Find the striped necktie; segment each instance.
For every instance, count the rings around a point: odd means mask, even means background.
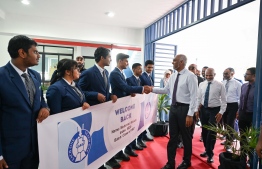
[[[210,86],[211,82],[208,82],[208,83],[205,94],[204,103],[204,107],[207,108],[208,108],[208,104],[209,96]]]
[[[79,97],[82,103],[83,99],[83,95],[79,89],[75,86],[71,86],[72,88]]]
[[[33,82],[29,75],[27,73],[23,73],[21,76],[25,78],[25,85],[29,98],[31,107],[32,106],[33,106],[35,91],[35,87]]]

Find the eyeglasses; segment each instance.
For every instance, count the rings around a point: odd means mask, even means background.
[[[249,74],[245,73],[244,76],[248,75],[252,75],[253,74]]]

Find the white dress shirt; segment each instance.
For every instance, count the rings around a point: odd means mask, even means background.
[[[99,70],[103,78],[103,75],[104,69],[99,66],[99,65],[95,63],[96,66]]]
[[[229,81],[225,80],[222,82],[226,89],[228,85],[228,90],[226,90],[226,97],[227,103],[232,103],[237,102],[239,103],[240,96],[241,92],[241,88],[242,84],[238,81],[232,78],[233,79],[227,80]]]
[[[222,114],[225,112],[227,104],[226,99],[226,93],[224,85],[220,82],[216,80],[212,80],[214,81],[211,81],[209,93],[208,107],[216,107],[220,106],[220,110],[219,113]],[[208,81],[206,79],[204,82],[200,83],[198,91],[198,95],[197,104],[199,107],[200,103],[203,105],[204,105],[204,102],[206,89],[208,85]]]
[[[22,80],[24,83],[25,85],[25,79],[26,78],[22,77],[23,72],[24,73],[28,74],[28,70],[26,68],[25,72],[24,72],[18,68],[10,61],[11,66],[13,67],[20,76]]]
[[[170,97],[174,96],[173,95],[174,86],[177,76],[178,72],[180,74],[178,82],[177,90],[176,95],[176,101],[182,103],[189,104],[189,108],[188,113],[187,115],[192,116],[194,115],[194,110],[196,109],[197,103],[196,99],[197,97],[197,87],[198,89],[197,77],[191,72],[186,69],[184,69],[179,72],[176,71],[176,72],[172,74],[164,88],[153,88],[153,93],[162,94],[170,94]]]

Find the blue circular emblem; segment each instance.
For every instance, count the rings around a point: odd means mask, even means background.
[[[84,129],[82,129],[82,130],[76,133],[71,140],[68,147],[68,156],[70,161],[74,163],[78,163],[85,159],[85,158],[89,152],[91,147],[91,137],[88,131]]]

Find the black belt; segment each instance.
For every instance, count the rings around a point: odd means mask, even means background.
[[[231,103],[226,103],[229,105],[238,104],[238,102],[233,102]]]
[[[204,109],[216,109],[221,107],[219,106],[217,107],[208,107]]]
[[[171,105],[173,106],[189,106],[189,104],[177,102],[174,104]]]

